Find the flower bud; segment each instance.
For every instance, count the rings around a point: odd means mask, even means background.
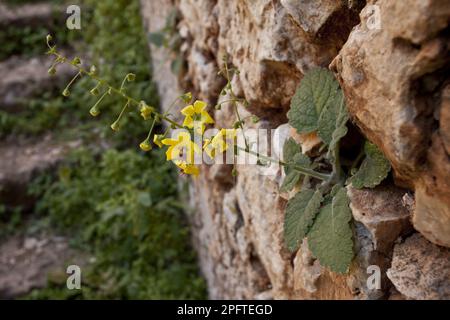
[[[152,148],[151,144],[149,142],[147,138],[146,140],[145,140],[139,145],[141,150],[145,151],[146,152],[150,151]]]
[[[90,75],[95,75],[97,71],[95,64],[94,66],[93,64],[90,68]]]
[[[112,126],[110,126],[113,131],[119,131],[120,127],[119,125],[119,121],[117,120],[112,124],[110,125]]]
[[[259,117],[255,116],[254,114],[251,118],[252,122],[256,124],[257,123],[260,121]]]
[[[149,106],[143,101],[141,101],[139,105],[140,105],[140,113],[142,117],[146,120],[149,119],[154,111],[154,108]]]
[[[71,62],[72,65],[77,66],[75,65],[80,65],[81,63],[81,59],[79,57],[75,57]]]
[[[63,96],[68,97],[70,94],[69,88],[68,90],[66,87],[62,93]]]
[[[126,78],[128,82],[131,82],[135,80],[136,76],[136,75],[132,73],[128,73],[130,74],[127,74]]]
[[[94,117],[98,116],[100,114],[100,110],[99,110],[97,105],[96,105],[92,107],[89,112],[90,112],[90,114]]]
[[[192,94],[193,93],[189,92],[184,94],[181,96],[181,99],[187,104],[189,104],[191,101],[193,97],[192,98]]]
[[[155,134],[153,140],[154,143],[160,148],[164,147],[163,146],[162,141],[163,138],[164,140],[164,135]]]

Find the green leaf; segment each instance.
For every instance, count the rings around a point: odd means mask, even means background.
[[[280,188],[280,191],[283,192],[288,192],[292,190],[298,182],[300,179],[300,173],[295,171],[296,170],[292,170],[288,173],[287,173],[285,178]]]
[[[347,129],[346,124],[348,120],[348,114],[343,95],[342,90],[338,90],[334,100],[329,103],[323,110],[319,118],[318,123],[318,134],[321,139],[325,144],[329,145],[329,150],[333,150],[337,146],[340,139],[346,135],[348,130]]]
[[[145,207],[151,207],[153,203],[151,197],[150,193],[146,192],[139,192],[137,199],[140,204]]]
[[[182,55],[181,54],[177,56],[178,57],[174,59],[171,64],[171,70],[175,75],[179,75],[183,69],[184,60]]]
[[[373,144],[367,141],[364,148],[366,154],[366,158],[365,158],[357,172],[351,177],[350,181],[355,188],[360,189],[365,187],[368,188],[372,188],[376,186],[382,182],[387,176],[391,169],[390,163],[384,156],[380,150]]]
[[[298,144],[296,142],[293,138],[288,138],[290,139],[287,139],[283,147],[283,160],[285,163],[289,163],[293,161],[294,156],[298,153],[301,152],[301,146]],[[289,168],[285,166],[284,169],[286,175],[289,170]]]
[[[339,86],[332,73],[328,69],[322,68],[316,68],[305,74],[291,102],[291,108],[287,115],[290,123],[299,133],[308,133],[317,130],[319,118],[324,108],[334,101],[339,88]]]
[[[331,203],[323,207],[318,214],[308,235],[308,242],[310,250],[319,261],[322,266],[330,268],[333,272],[343,273],[347,272],[354,255],[353,250],[352,230],[349,224],[352,218],[351,212],[349,206],[349,201],[345,188],[341,188],[336,194]]]
[[[297,144],[293,138],[289,138],[285,143],[283,147],[283,160],[287,165],[283,167],[286,176],[280,188],[280,192],[287,192],[292,190],[301,178],[302,174],[295,170],[291,165],[296,165],[307,168],[311,167],[311,162],[308,156],[301,153],[301,148],[299,144]]]
[[[165,41],[165,34],[161,32],[151,32],[153,33],[149,33],[148,37],[150,42],[151,43],[157,47],[159,47],[159,48],[163,46]]]
[[[321,191],[317,190],[306,189],[296,194],[293,198],[288,201],[286,211],[284,226],[284,234],[285,242],[289,250],[293,252],[298,249],[300,243],[307,234],[312,225],[320,207],[320,205],[323,199]]]

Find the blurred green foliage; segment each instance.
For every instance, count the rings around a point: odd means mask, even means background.
[[[88,147],[76,151],[59,168],[56,174],[45,174],[37,177],[28,190],[38,198],[35,215],[38,219],[33,228],[55,228],[72,239],[73,245],[96,258],[83,271],[82,290],[68,291],[64,283],[49,283],[47,288],[34,291],[25,298],[42,299],[198,299],[207,297],[205,282],[199,275],[195,254],[190,245],[189,233],[177,194],[176,174],[170,164],[165,161],[163,151],[156,150],[149,155],[140,152],[138,145],[146,136],[150,123],[142,121],[137,110],[131,110],[118,133],[113,133],[109,126],[115,119],[125,102],[116,95],[109,96],[101,103],[101,115],[93,119],[88,112],[97,99],[88,93],[94,84],[84,77],[73,86],[69,97],[63,97],[60,92],[47,92],[27,102],[23,112],[12,114],[0,111],[0,136],[13,135],[39,135],[49,131],[61,139],[81,138]],[[147,43],[140,16],[138,0],[82,0],[82,39],[76,49],[82,59],[88,57],[91,64],[95,64],[101,77],[118,86],[128,72],[136,73],[136,81],[127,84],[127,93],[157,107],[159,103],[155,88],[152,82]],[[62,25],[53,38],[58,47],[71,37],[65,33],[72,33]],[[112,148],[104,153],[94,146],[97,140],[107,141]],[[38,48],[45,52],[45,36]]]
[[[194,253],[189,245],[189,235],[187,227],[183,221],[182,205],[177,200],[176,177],[169,163],[164,161],[164,153],[158,150],[153,152],[151,160],[133,151],[124,151],[110,150],[97,157],[87,150],[80,150],[73,154],[67,164],[59,168],[58,178],[55,183],[47,176],[41,176],[30,189],[32,193],[39,196],[38,212],[47,216],[53,226],[77,235],[74,239],[75,245],[94,254],[95,262],[90,268],[78,298],[173,299],[197,299],[205,297],[205,284],[198,274]],[[46,290],[33,293],[30,298],[52,298],[56,288],[50,288],[50,295]]]

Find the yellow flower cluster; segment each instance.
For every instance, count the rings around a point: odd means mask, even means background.
[[[159,147],[168,146],[166,153],[166,159],[174,163],[185,174],[197,176],[199,173],[199,169],[194,160],[196,154],[201,155],[203,149],[208,156],[213,159],[218,155],[226,151],[229,146],[229,142],[235,138],[236,134],[236,129],[221,129],[215,136],[210,139],[204,139],[202,148],[192,141],[192,134],[196,134],[203,135],[207,124],[215,124],[213,119],[206,110],[208,103],[197,100],[192,104],[184,107],[181,111],[185,118],[181,127],[187,130],[177,132],[173,138],[165,138],[165,135],[157,134],[153,135],[153,143]],[[153,110],[148,109],[154,109],[143,104],[141,108],[141,115],[145,118],[149,118]],[[140,148],[145,151],[151,150],[150,141],[147,139],[140,144]]]

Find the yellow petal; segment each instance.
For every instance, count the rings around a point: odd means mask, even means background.
[[[197,166],[193,165],[186,164],[182,169],[185,174],[188,174],[196,176],[199,174],[199,168]]]
[[[170,139],[171,138],[167,138],[165,139],[164,139],[160,142],[164,145],[168,145],[171,146],[176,144],[179,143],[178,140]]]
[[[166,160],[168,161],[173,159],[174,157],[174,148],[175,147],[171,146],[167,149],[166,154]]]
[[[209,115],[207,111],[202,111],[201,114],[201,121],[204,123],[213,124],[214,122],[214,121],[210,115]]]
[[[160,148],[162,148],[163,145],[161,139],[162,136],[161,135],[157,135],[155,134],[153,138],[153,140],[154,144],[155,144]]]
[[[185,127],[192,128],[193,128],[193,122],[194,122],[191,116],[186,116],[182,125]]]
[[[204,110],[207,105],[207,103],[203,101],[198,100],[194,102],[194,104],[193,109],[194,107],[194,112],[199,114]]]
[[[193,105],[189,105],[187,106],[181,110],[181,113],[186,116],[192,116],[194,114],[195,110]]]

